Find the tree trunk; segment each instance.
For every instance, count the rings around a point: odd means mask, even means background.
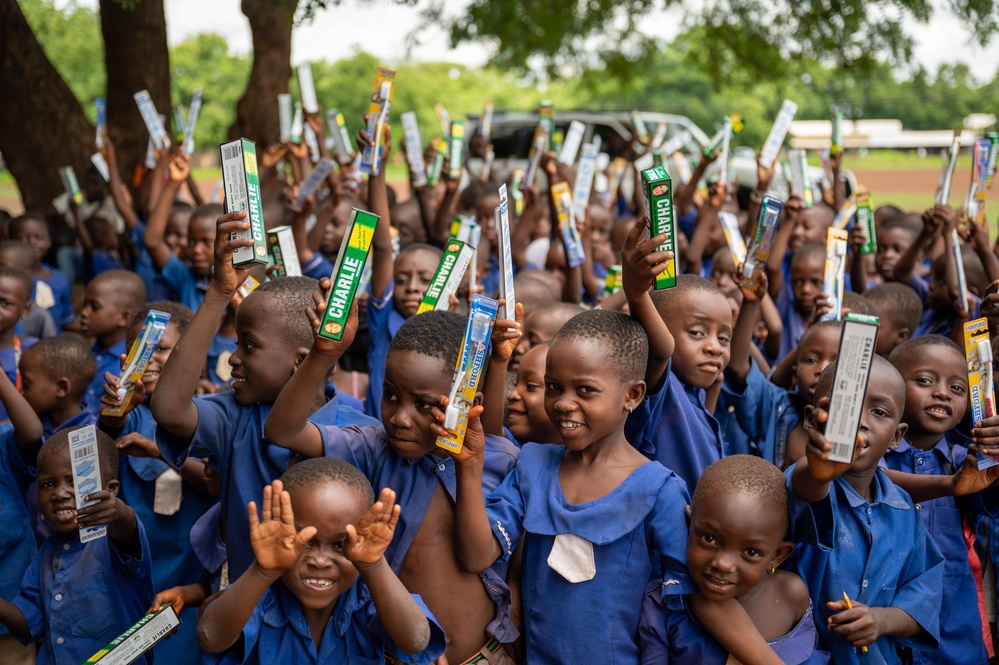
[[[149,136],[133,95],[143,89],[148,90],[159,114],[166,116],[165,125],[170,132],[171,120],[170,76],[166,27],[163,0],[138,0],[132,9],[124,9],[121,0],[100,0],[101,27],[105,45],[105,64],[107,75],[107,104],[108,132],[115,144],[123,177],[128,182],[134,166],[144,160]]]
[[[298,0],[242,0],[240,8],[249,21],[252,33],[253,63],[247,86],[237,105],[236,118],[228,132],[230,139],[245,137],[258,142],[262,147],[279,140],[280,134],[277,95],[288,92],[290,73],[292,22]]]
[[[0,86],[3,96],[0,126],[0,152],[18,185],[26,210],[45,210],[63,190],[58,170],[61,166],[72,165],[80,178],[89,166],[89,157],[94,151],[94,128],[89,122],[75,96],[47,57],[15,0],[0,0]]]

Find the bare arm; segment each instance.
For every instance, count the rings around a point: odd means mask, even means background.
[[[368,210],[380,217],[376,227],[372,241],[372,262],[371,293],[378,300],[383,297],[392,279],[394,271],[390,225],[390,215],[386,182],[386,168],[381,168],[378,175],[371,175],[368,180]],[[391,150],[391,134],[390,129],[387,124],[384,129],[382,162],[386,164]],[[371,137],[363,129],[358,135],[358,149],[362,150],[372,143]]]
[[[104,137],[105,145],[104,155],[108,164],[109,176],[109,187],[116,209],[123,219],[127,230],[132,230],[138,222],[136,214],[126,187],[121,178],[116,151],[109,137]]]
[[[144,232],[143,241],[157,271],[162,271],[170,258],[171,252],[164,240],[164,235],[170,212],[176,197],[183,183],[190,174],[190,165],[188,156],[181,155],[173,158],[170,165],[170,179],[163,189],[155,203]]]
[[[720,602],[709,601],[697,593],[687,597],[696,617],[712,635],[738,662],[748,665],[779,665],[783,662],[766,642],[745,610],[736,599],[730,599]]]
[[[723,183],[711,188],[708,201],[699,209],[695,223],[695,229],[686,250],[687,273],[700,274],[704,252],[708,242],[712,226],[719,223],[719,212],[727,194],[727,188]]]
[[[777,358],[780,352],[781,344],[784,331],[783,323],[775,303],[772,298],[768,293],[761,303],[761,311],[764,323],[767,329],[768,333],[764,346],[767,356],[772,359]]]
[[[732,338],[730,360],[729,364],[725,370],[725,377],[740,391],[746,387],[746,380],[751,367],[750,358],[750,351],[753,347],[753,332],[761,310],[761,300],[766,297],[768,288],[764,274],[761,279],[756,292],[742,287],[744,299],[735,324]]]
[[[39,418],[23,396],[16,388],[4,372],[0,372],[0,400],[7,412],[10,422],[14,429],[14,440],[21,454],[31,454],[36,446],[41,443],[43,435],[43,428]]]
[[[0,599],[0,624],[6,627],[11,633],[26,637],[30,635],[30,629],[23,615],[19,609],[11,603],[4,599]]]
[[[910,283],[914,275],[918,257],[932,246],[943,228],[943,218],[935,213],[935,207],[924,212],[922,216],[923,228],[895,264],[894,271],[894,276],[897,281],[906,285]]]
[[[649,359],[646,377],[646,383],[650,390],[657,386],[666,370],[675,346],[674,338],[653,303],[649,293],[656,275],[664,269],[671,253],[657,251],[660,244],[665,241],[665,234],[646,240],[641,240],[646,224],[645,218],[639,218],[627,238],[623,252],[622,265],[623,290],[629,303],[630,316],[641,323],[649,338]]]

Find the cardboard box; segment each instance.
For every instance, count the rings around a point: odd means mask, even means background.
[[[107,133],[106,104],[106,98],[102,97],[95,98],[96,122],[96,138],[95,140],[96,146],[100,151],[104,146],[104,138]]]
[[[745,242],[740,229],[737,217],[733,214],[728,212],[719,212],[719,221],[721,224],[726,241],[736,266],[745,262],[747,249]]]
[[[546,135],[547,143],[543,150],[555,150],[554,141],[556,128],[555,125],[555,118],[554,105],[553,101],[547,100],[542,100],[539,106],[539,125],[543,127]]]
[[[302,105],[304,110],[308,113],[313,114],[318,112],[319,108],[310,63],[302,63],[297,68],[297,72]]]
[[[267,231],[268,247],[279,277],[294,276],[302,276],[301,266],[296,247],[293,230],[290,226],[281,226]]]
[[[807,152],[804,150],[790,150],[788,153],[788,158],[790,169],[791,193],[800,196],[806,208],[811,208],[814,203],[812,188],[811,183],[808,178]]]
[[[72,201],[79,205],[83,204],[83,195],[78,183],[75,171],[72,166],[64,166],[59,169],[59,174],[64,190]]]
[[[250,224],[250,229],[231,233],[231,239],[252,238],[253,246],[237,248],[233,256],[233,265],[267,264],[267,252],[262,207],[262,203],[254,142],[244,138],[240,138],[220,145],[226,212],[247,211],[246,219]]]
[[[175,610],[168,605],[156,611],[148,613],[116,639],[85,661],[84,665],[128,665],[136,660],[181,624]]]
[[[843,324],[832,388],[829,396],[828,419],[825,425],[825,437],[834,446],[828,457],[829,461],[851,464],[854,456],[869,376],[872,364],[878,329],[878,317],[848,314]]]
[[[494,108],[492,101],[485,101],[481,122],[478,129],[479,133],[486,139],[491,139],[491,132]]]
[[[195,146],[194,135],[196,128],[202,102],[203,89],[199,87],[194,91],[188,113],[187,124],[184,132],[183,153],[189,156],[193,154]]]
[[[581,122],[573,120],[569,126],[568,133],[563,143],[559,154],[558,161],[569,166],[573,165],[581,144],[585,130],[585,125]]]
[[[315,165],[306,178],[299,187],[298,192],[296,196],[289,206],[290,209],[296,212],[301,211],[308,197],[317,191],[333,170],[334,164],[332,160],[323,158]]]
[[[343,164],[349,163],[353,158],[354,151],[351,148],[351,141],[343,113],[338,109],[332,109],[326,112],[326,118],[327,124],[330,134],[334,141],[334,147],[338,161]]]
[[[583,146],[575,181],[573,188],[573,205],[574,213],[577,219],[585,219],[586,211],[589,201],[596,171],[596,161],[599,149],[598,145],[594,143],[589,143]]]
[[[674,257],[668,261],[666,269],[655,278],[655,289],[659,290],[676,286],[677,270],[676,254],[677,250],[676,235],[676,220],[673,208],[673,195],[671,178],[664,168],[654,167],[641,172],[644,214],[649,225],[651,238],[665,233],[666,239],[657,251],[669,251],[674,253]]]
[[[155,148],[158,149],[165,148],[170,146],[170,139],[164,127],[163,121],[157,111],[149,93],[145,89],[133,95],[141,114]]]
[[[121,401],[119,406],[104,406],[101,411],[101,415],[116,417],[124,416],[125,408],[135,391],[135,386],[141,379],[150,359],[160,342],[170,319],[170,314],[156,310],[151,309],[147,314],[137,337],[131,346],[125,361],[125,367],[120,371],[118,396]]]
[[[379,217],[372,213],[354,208],[351,215],[330,279],[332,283],[327,299],[326,309],[318,331],[319,336],[336,341],[341,341],[358,287],[362,277]]]
[[[836,111],[831,116],[831,134],[830,159],[834,159],[841,155],[844,149],[844,142],[842,132],[843,113]]]
[[[448,175],[449,179],[456,180],[460,179],[462,175],[464,154],[464,121],[456,119],[452,122],[450,130],[449,151],[449,171]]]
[[[290,94],[277,94],[279,113],[279,123],[280,139],[282,143],[290,141],[293,108],[292,105],[292,99]]]
[[[418,314],[434,310],[447,311],[449,296],[456,292],[472,258],[473,250],[469,245],[455,238],[451,238],[448,242],[439,264],[417,311]]]
[[[623,288],[622,277],[622,265],[612,265],[607,270],[607,275],[605,279],[603,294],[603,299],[606,299]]]

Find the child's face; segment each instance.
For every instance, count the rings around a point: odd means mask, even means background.
[[[799,259],[792,262],[790,273],[791,279],[791,286],[797,310],[802,314],[806,316],[810,315],[814,310],[816,298],[823,294],[824,276],[824,259],[816,253]]]
[[[550,341],[562,325],[560,317],[549,311],[538,311],[527,316],[524,322],[522,335],[512,355],[509,367],[509,371],[517,371],[524,355],[536,346]]]
[[[316,535],[310,540],[296,565],[282,576],[282,581],[306,610],[327,610],[335,604],[340,595],[352,587],[358,575],[356,568],[343,554],[343,544],[347,536],[346,527],[350,524],[356,524],[367,512],[364,497],[340,485],[327,482],[298,488],[290,493],[297,531],[309,525],[317,529]]]
[[[613,444],[623,437],[624,424],[630,407],[633,411],[644,395],[644,382],[629,384],[622,381],[620,371],[611,360],[598,342],[588,339],[570,338],[556,340],[549,348],[546,362],[545,383],[545,408],[551,422],[567,449],[578,452],[603,443]]]
[[[237,403],[247,406],[262,402],[273,402],[292,375],[297,365],[309,350],[293,348],[292,343],[273,330],[275,321],[289,314],[268,309],[266,301],[256,294],[252,294],[237,307],[235,323],[237,348],[228,361],[232,369],[232,386]]]
[[[391,446],[402,459],[415,460],[430,452],[437,450],[436,437],[429,426],[436,422],[431,412],[432,408],[440,405],[440,397],[450,392],[453,366],[440,359],[415,351],[396,350],[389,350],[386,360],[382,400],[382,421]]]
[[[737,491],[728,491],[701,497],[691,511],[687,550],[687,566],[694,582],[706,599],[715,602],[741,597],[755,587],[772,567],[778,566],[793,550],[793,544],[784,541],[786,518],[763,506],[757,498]]]
[[[83,309],[80,314],[80,326],[83,333],[98,338],[111,333],[127,325],[131,313],[121,307],[118,298],[117,289],[114,283],[108,280],[94,280],[88,285]]]
[[[60,406],[61,401],[65,398],[65,392],[58,383],[49,373],[36,353],[28,349],[22,355],[19,366],[22,382],[21,392],[27,402],[39,417],[47,416]]]
[[[180,333],[176,325],[169,322],[160,341],[152,354],[142,375],[142,382],[146,395],[149,396],[153,394],[163,367],[180,338]],[[126,347],[130,349],[142,328],[141,322],[131,330],[126,341]]]
[[[712,385],[730,361],[732,329],[732,310],[728,301],[723,295],[698,292],[684,295],[670,313],[667,325],[675,340],[675,347],[672,359],[672,370],[681,381],[690,386],[706,389]]]
[[[38,220],[30,219],[20,223],[16,226],[15,231],[11,233],[11,239],[23,241],[29,245],[35,253],[36,260],[39,264],[51,246],[51,239],[45,224]]]
[[[797,360],[795,366],[795,374],[798,393],[805,399],[806,403],[812,403],[819,377],[824,369],[837,359],[841,331],[836,326],[823,326],[807,330],[799,343]]]
[[[543,345],[529,350],[521,359],[517,375],[517,384],[507,395],[506,412],[506,425],[518,440],[542,443],[560,441],[558,433],[553,427],[545,408],[545,371],[548,348]]]
[[[30,295],[25,293],[25,286],[23,282],[15,277],[0,277],[0,334],[12,330],[25,313],[25,305]]]
[[[439,264],[439,259],[435,253],[428,250],[414,249],[399,256],[395,262],[394,275],[394,305],[396,310],[406,318],[414,316]]]
[[[716,254],[712,263],[710,276],[709,280],[723,291],[728,291],[734,288],[738,288],[735,278],[736,276],[736,267],[731,252],[725,251]]]
[[[886,281],[895,281],[894,274],[894,268],[897,262],[911,244],[913,240],[913,233],[903,228],[896,227],[883,231],[879,231],[877,237],[877,246],[875,258],[875,264],[878,274]]]
[[[216,232],[216,221],[212,218],[201,216],[196,217],[192,216],[189,221],[186,252],[191,269],[194,274],[200,277],[210,276],[214,258],[214,244]]]
[[[918,437],[925,435],[940,437],[958,425],[963,418],[968,406],[968,387],[967,366],[963,354],[951,347],[934,344],[920,347],[905,354],[897,368],[905,379],[906,393],[905,410],[903,420],[909,427],[909,433]]]
[[[49,451],[40,461],[38,469],[38,481],[39,503],[42,517],[59,532],[66,534],[76,533],[79,527],[76,523],[76,502],[73,479],[73,474],[68,447],[63,451]],[[104,483],[104,488],[116,494],[118,485],[117,479]]]
[[[612,222],[610,212],[599,206],[589,208],[586,219],[586,227],[589,232],[595,261],[607,267],[616,263],[616,257],[610,241]]]
[[[827,231],[830,225],[825,217],[817,208],[813,207],[805,210],[799,217],[793,229],[789,242],[789,250],[796,253],[803,245],[814,243],[825,244]]]
[[[186,249],[188,241],[190,224],[191,210],[176,210],[169,215],[164,234],[164,241],[167,246],[174,255],[180,257]]]

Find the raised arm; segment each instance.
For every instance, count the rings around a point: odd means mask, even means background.
[[[719,212],[727,196],[727,185],[722,182],[710,188],[708,200],[701,207],[698,211],[695,223],[695,228],[685,253],[685,257],[687,265],[686,272],[693,274],[700,274],[701,270],[703,257],[713,225],[719,224]]]
[[[804,424],[808,437],[805,456],[798,461],[792,473],[791,481],[794,492],[807,502],[814,503],[823,500],[828,496],[831,484],[835,479],[843,474],[852,465],[828,461],[828,455],[832,450],[832,445],[818,428],[823,428],[829,416],[825,410],[830,399],[826,397],[820,401],[820,406],[806,408]],[[861,453],[862,445],[856,445],[856,454]]]
[[[377,175],[368,176],[368,210],[380,217],[376,227],[372,241],[372,260],[371,291],[373,298],[382,299],[392,280],[394,271],[391,235],[391,224],[386,181],[386,170],[383,166]],[[391,148],[391,132],[389,126],[385,125],[383,135],[383,149],[382,164],[387,164]],[[359,150],[363,151],[367,147],[372,144],[372,138],[363,130],[359,133],[357,141]]]
[[[104,143],[105,147],[102,152],[108,165],[109,175],[109,189],[117,211],[124,221],[125,228],[130,231],[135,227],[138,221],[132,201],[127,189],[121,178],[115,147],[108,136],[104,136]]]
[[[243,210],[218,217],[214,245],[214,270],[211,283],[202,302],[162,370],[157,389],[149,405],[158,424],[176,436],[188,440],[194,435],[198,423],[198,412],[192,401],[201,375],[201,371],[222,317],[233,295],[249,274],[249,268],[237,268],[232,265],[233,252],[238,248],[252,246],[252,238],[230,239],[230,232],[248,230],[250,225]]]
[[[922,218],[923,228],[895,264],[894,271],[894,276],[897,281],[906,285],[910,284],[914,275],[919,256],[930,248],[942,231],[944,223],[944,218],[936,213],[937,207],[929,209],[923,213]]]
[[[783,216],[775,233],[766,266],[766,271],[769,282],[769,292],[772,298],[777,299],[780,293],[784,290],[785,282],[783,271],[783,262],[787,253],[791,236],[804,208],[800,197],[791,195],[785,205]]]
[[[0,372],[0,400],[7,412],[9,420],[14,429],[14,439],[17,446],[22,455],[31,455],[38,444],[42,443],[43,427],[38,416],[7,376],[5,372]]]
[[[516,313],[516,321],[498,319],[495,323],[492,335],[492,348],[483,391],[483,413],[481,417],[482,427],[486,433],[503,437],[503,423],[506,399],[506,376],[509,362],[522,334],[523,306],[518,302],[515,307]],[[499,300],[502,308],[505,301]]]
[[[178,192],[190,173],[190,160],[186,155],[178,155],[171,159],[169,169],[170,177],[155,203],[144,232],[143,241],[157,271],[162,271],[170,258],[171,252],[164,240],[165,231],[170,213]]]
[[[767,295],[768,286],[765,275],[762,275],[758,287],[755,291],[742,287],[743,301],[734,328],[731,345],[731,359],[725,370],[725,378],[740,392],[745,388],[747,377],[751,367],[750,356],[750,351],[753,346],[753,332],[761,310],[761,302]],[[742,271],[740,266],[737,272]]]

